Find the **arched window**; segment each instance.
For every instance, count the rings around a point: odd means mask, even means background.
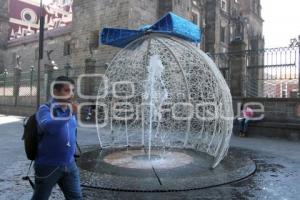
[[[200,25],[200,16],[199,12],[193,9],[192,12],[191,17],[192,15],[192,22],[195,24]]]
[[[221,25],[220,30],[220,41],[224,43],[226,42],[226,27]]]

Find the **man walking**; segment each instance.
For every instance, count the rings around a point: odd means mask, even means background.
[[[67,200],[77,200],[82,199],[79,172],[75,162],[74,156],[76,148],[76,128],[77,124],[75,115],[77,111],[77,105],[73,102],[74,96],[74,81],[68,77],[60,76],[55,81],[53,88],[53,93],[54,95],[48,104],[41,105],[36,115],[40,137],[37,155],[34,166],[35,170],[35,188],[32,200],[45,200],[49,199],[52,189],[57,183],[64,194],[64,195]]]

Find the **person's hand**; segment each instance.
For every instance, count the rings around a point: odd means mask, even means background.
[[[78,111],[78,103],[74,102],[72,102],[71,106],[72,104],[72,108],[73,114],[75,114],[76,115]]]

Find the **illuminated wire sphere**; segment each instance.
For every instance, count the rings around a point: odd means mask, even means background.
[[[150,33],[129,44],[116,55],[110,64],[105,74],[107,78],[107,84],[101,84],[98,92],[97,107],[97,127],[100,144],[103,148],[114,148],[128,146],[144,146],[146,151],[151,151],[151,148],[188,148],[207,153],[214,158],[211,166],[215,168],[227,153],[232,132],[232,123],[233,115],[231,95],[225,80],[217,67],[208,56],[193,44],[178,38],[155,33]]]

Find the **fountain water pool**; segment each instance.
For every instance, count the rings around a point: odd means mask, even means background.
[[[184,166],[189,164],[193,162],[193,158],[190,156],[181,152],[172,151],[162,152],[156,149],[152,150],[151,156],[149,160],[149,154],[145,152],[143,148],[138,150],[131,150],[121,151],[115,152],[104,157],[104,162],[115,166],[127,168],[138,169],[150,169],[154,167],[156,169],[170,169]]]

